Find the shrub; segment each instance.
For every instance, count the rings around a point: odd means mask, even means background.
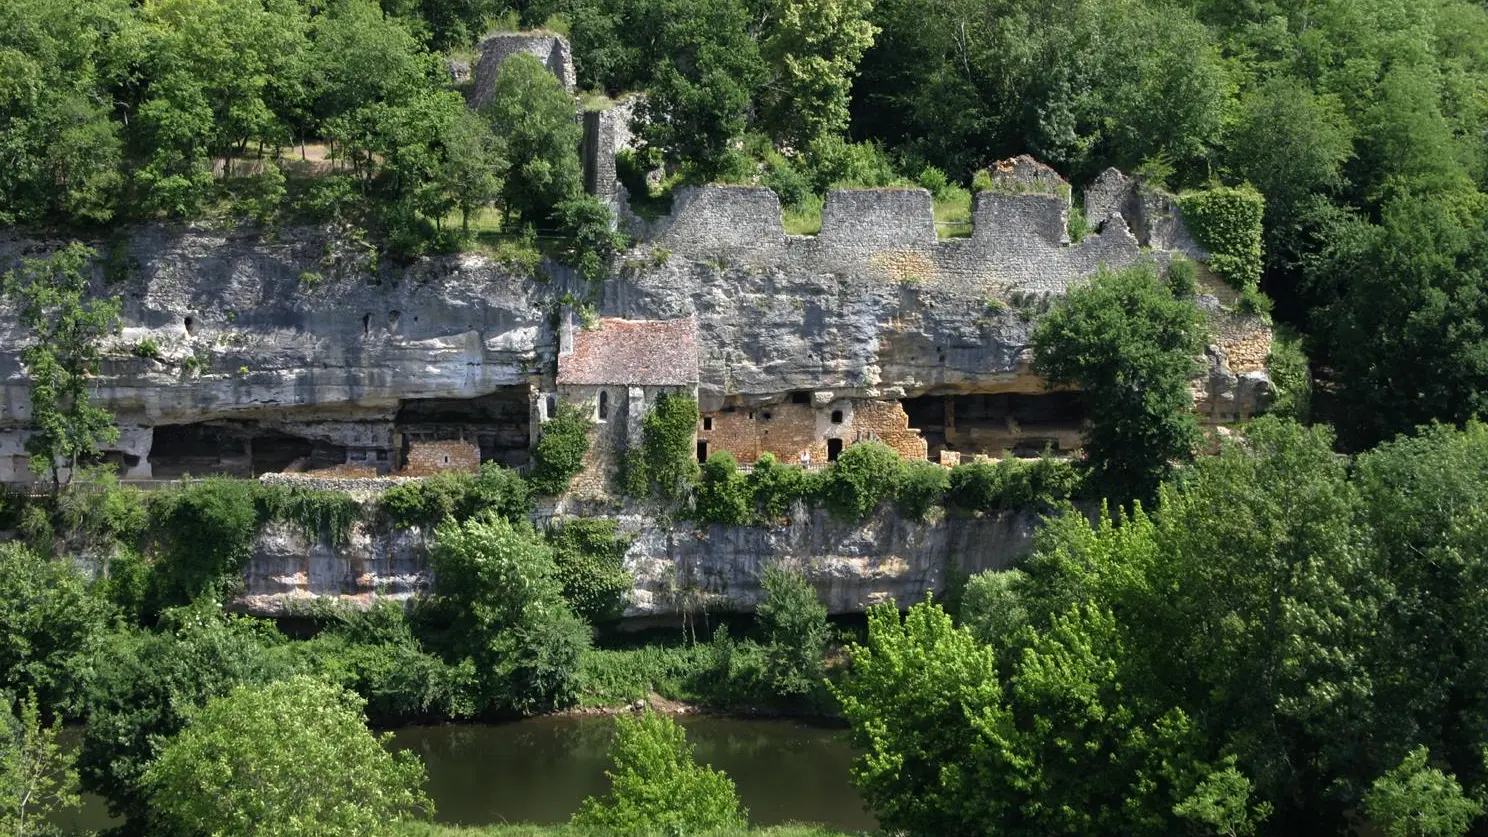
[[[401,528],[416,526],[427,527],[448,519],[467,521],[478,513],[487,511],[512,520],[525,518],[532,507],[528,483],[514,471],[492,462],[483,463],[476,474],[441,473],[421,480],[402,483],[384,492],[380,499],[380,505],[394,526]]]
[[[776,567],[766,569],[762,582],[766,596],[755,612],[768,652],[765,672],[773,697],[789,701],[820,693],[823,683],[822,660],[831,631],[826,607],[819,602],[816,592],[802,574]]]
[[[697,519],[704,522],[731,525],[748,523],[753,517],[752,503],[745,476],[739,472],[737,462],[730,453],[724,451],[712,454],[701,468],[701,478],[696,491],[694,510]]]
[[[884,500],[894,496],[898,488],[901,467],[898,453],[880,442],[870,441],[849,446],[828,472],[824,487],[825,497],[829,508],[835,515],[848,520],[860,520],[866,517]]]
[[[144,359],[153,360],[159,359],[160,355],[159,347],[155,341],[146,337],[135,343],[130,352],[136,357]]]
[[[562,584],[562,595],[577,614],[592,623],[609,621],[619,617],[624,607],[625,600],[633,585],[633,577],[624,569],[623,561],[630,539],[619,535],[617,523],[610,519],[569,518],[547,532],[547,540],[553,549],[558,578]]]
[[[1306,422],[1310,416],[1312,384],[1308,359],[1303,350],[1301,338],[1292,329],[1277,326],[1267,363],[1272,383],[1272,395],[1269,413]]]
[[[689,834],[723,828],[743,828],[747,822],[746,813],[739,802],[732,780],[722,773],[695,761],[692,747],[687,744],[683,729],[671,719],[648,711],[636,717],[616,717],[616,735],[610,751],[615,768],[607,772],[612,786],[606,797],[585,799],[573,820],[574,825],[602,828],[625,834]]]
[[[895,501],[901,514],[910,520],[923,520],[934,506],[941,502],[949,486],[949,472],[940,465],[926,461],[916,461],[903,464]]]
[[[69,666],[75,658],[84,653],[106,629],[111,614],[105,602],[89,594],[85,580],[77,573],[70,559],[54,559],[37,555],[17,544],[0,544],[0,694],[15,696],[30,694],[41,699],[44,707],[54,707],[70,692]]]
[[[1197,273],[1194,263],[1186,258],[1175,257],[1168,267],[1166,276],[1168,284],[1174,297],[1180,299],[1193,299],[1197,294],[1198,290]]]
[[[349,538],[352,525],[363,518],[362,504],[343,492],[317,490],[296,486],[254,484],[259,521],[275,520],[292,524],[305,538],[316,541],[325,536],[334,545],[345,543]]]
[[[589,448],[589,431],[592,423],[578,405],[560,404],[555,414],[541,425],[540,437],[534,450],[534,465],[529,481],[534,492],[540,495],[557,496],[566,492],[572,480],[582,469],[585,456]]]
[[[1022,570],[1011,570],[982,572],[969,577],[963,591],[958,616],[960,623],[968,628],[983,642],[995,645],[1005,644],[1029,619],[1021,588],[1027,581],[1027,576]]]
[[[760,455],[746,481],[746,487],[752,498],[755,512],[766,521],[776,521],[788,515],[792,504],[806,495],[807,486],[810,481],[806,472],[799,468],[781,463],[771,454],[767,452]]]
[[[857,187],[868,188],[907,185],[907,181],[899,174],[890,155],[876,142],[852,142],[837,136],[828,136],[814,143],[806,157],[806,170],[813,183],[815,192],[822,193],[833,187]]]
[[[177,488],[150,494],[148,503],[156,549],[152,588],[152,609],[188,603],[205,594],[219,597],[241,582],[239,576],[249,554],[261,521],[257,500],[257,482],[224,478],[210,478],[187,482]]]

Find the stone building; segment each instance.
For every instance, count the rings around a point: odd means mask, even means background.
[[[585,493],[603,493],[615,475],[625,452],[641,442],[643,418],[663,393],[681,393],[696,398],[698,382],[696,323],[692,317],[655,321],[603,318],[591,328],[575,328],[571,318],[560,329],[556,397],[564,402],[580,405],[594,421],[584,472],[575,481],[574,490]]]
[[[526,54],[534,56],[561,81],[566,91],[573,92],[576,87],[576,77],[568,41],[560,35],[541,32],[502,32],[488,35],[481,40],[477,48],[478,56],[471,72],[470,85],[467,91],[467,101],[470,107],[478,109],[490,102],[501,65],[513,55]]]

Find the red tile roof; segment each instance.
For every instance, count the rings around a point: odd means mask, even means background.
[[[603,318],[596,327],[575,332],[573,353],[559,356],[557,383],[584,385],[648,385],[671,386],[695,385],[699,379],[695,321],[690,317],[675,320],[649,321]]]

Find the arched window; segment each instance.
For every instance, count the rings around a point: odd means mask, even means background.
[[[598,397],[598,404],[597,417],[599,421],[607,421],[609,410],[609,401],[607,391],[601,390]]]

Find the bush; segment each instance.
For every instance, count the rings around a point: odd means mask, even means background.
[[[624,569],[623,562],[630,540],[619,535],[615,520],[601,519],[569,518],[547,532],[547,539],[553,549],[558,578],[562,584],[562,595],[577,614],[592,623],[611,621],[621,615],[626,599],[633,585],[633,577]]]
[[[1303,422],[1308,421],[1310,414],[1312,383],[1308,358],[1303,350],[1301,337],[1289,328],[1277,326],[1266,366],[1272,381],[1272,398],[1268,409],[1269,413]]]
[[[1197,295],[1198,289],[1197,273],[1194,263],[1186,258],[1175,257],[1168,267],[1166,276],[1168,284],[1174,297],[1180,299],[1192,299]]]
[[[900,175],[890,155],[876,142],[852,142],[837,136],[828,136],[814,143],[806,157],[806,170],[814,185],[813,192],[822,193],[833,187],[873,188],[909,185],[908,181]]]
[[[837,516],[847,520],[860,520],[868,516],[884,500],[894,496],[897,490],[901,468],[898,453],[880,442],[871,441],[852,445],[847,448],[828,472],[824,488],[828,508]]]
[[[969,578],[962,593],[958,616],[960,624],[966,626],[982,642],[995,645],[1004,645],[1028,620],[1028,614],[1022,598],[1021,585],[1026,583],[1027,575],[1021,570],[979,572]]]
[[[669,700],[696,701],[715,684],[712,649],[708,645],[694,643],[670,647],[651,645],[633,649],[611,650],[591,649],[584,654],[581,663],[581,704],[587,706],[616,706],[645,698],[653,692]]]
[[[767,452],[760,455],[746,481],[746,488],[753,500],[754,512],[767,522],[780,520],[788,515],[794,502],[807,496],[808,485],[814,482],[808,472],[796,467],[781,463],[771,454]]]
[[[737,462],[730,453],[724,451],[711,454],[701,469],[701,478],[696,491],[694,510],[696,518],[703,522],[731,525],[745,524],[753,518],[752,497],[749,493],[745,476],[739,472]]]
[[[534,451],[534,465],[529,481],[533,491],[538,495],[555,496],[565,493],[574,478],[583,468],[584,458],[589,448],[589,431],[592,423],[577,405],[559,404],[556,414],[541,425],[540,436]]]
[[[188,603],[204,595],[220,598],[241,582],[240,575],[261,522],[256,482],[224,478],[210,478],[199,481],[190,481],[177,488],[150,494],[148,503],[155,543],[157,547],[153,571],[151,610]]]
[[[928,461],[916,461],[903,464],[896,496],[896,502],[901,514],[911,520],[924,520],[935,505],[941,503],[949,486],[949,474],[946,468]]]
[[[488,511],[511,520],[524,519],[532,507],[528,483],[515,472],[492,462],[483,463],[476,474],[442,473],[416,481],[405,482],[384,492],[379,503],[394,526],[400,528],[427,527],[451,518],[459,523],[470,519],[478,513]]]
[[[772,697],[789,702],[820,693],[823,685],[822,660],[831,631],[826,607],[819,602],[816,591],[800,573],[787,571],[778,566],[766,569],[762,582],[766,596],[755,612],[768,651],[766,673]]]
[[[695,761],[692,747],[687,745],[684,730],[669,718],[648,711],[637,717],[616,717],[616,736],[610,752],[615,768],[607,773],[611,781],[611,790],[604,798],[586,798],[572,820],[575,825],[610,829],[622,834],[689,834],[715,829],[744,827],[748,817],[739,803],[733,782],[726,775]]]

